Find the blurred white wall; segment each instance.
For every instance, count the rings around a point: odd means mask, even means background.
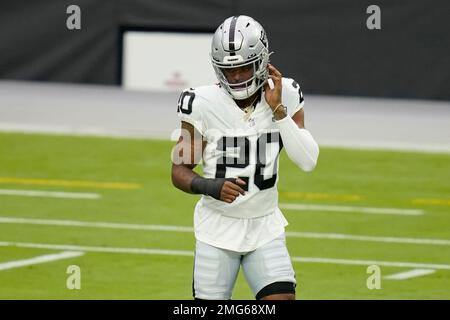
[[[147,90],[164,92],[179,91],[187,87],[195,87],[201,85],[212,84],[217,82],[209,57],[212,34],[159,32],[127,31],[124,35],[123,43],[122,82],[124,88],[136,90]]]

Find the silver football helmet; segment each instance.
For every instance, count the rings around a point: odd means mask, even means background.
[[[255,93],[264,84],[268,77],[267,65],[269,61],[269,53],[267,36],[262,26],[255,20],[248,16],[241,15],[227,18],[217,29],[213,37],[211,48],[211,61],[217,77],[220,83],[233,99],[241,100],[249,97]],[[251,78],[243,82],[237,83],[230,83],[224,74],[222,69],[228,69],[252,65],[253,69],[253,74]]]

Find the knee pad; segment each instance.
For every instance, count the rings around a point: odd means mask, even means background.
[[[276,294],[295,294],[295,290],[296,284],[295,284],[291,282],[275,282],[266,286],[262,289],[256,294],[256,299],[259,300],[269,295]]]

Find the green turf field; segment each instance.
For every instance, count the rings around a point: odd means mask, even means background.
[[[0,135],[0,299],[191,299],[191,290],[194,238],[189,229],[176,228],[159,230],[160,226],[179,226],[192,227],[193,208],[198,198],[175,189],[170,182],[170,158],[171,142],[146,140],[13,134],[4,134]],[[301,257],[307,260],[293,262],[297,274],[299,299],[450,299],[450,154],[434,154],[369,151],[322,148],[317,168],[311,173],[303,173],[292,164],[283,151],[280,164],[280,203],[322,205],[324,210],[282,210],[289,222],[287,243],[292,257]],[[84,252],[82,256],[36,264],[11,267],[10,263],[73,250]],[[365,261],[402,263],[381,265],[381,289],[369,290],[366,285],[367,277]],[[94,195],[98,198],[57,198],[40,195],[32,197],[14,194],[21,191],[59,192]],[[81,290],[69,290],[66,286],[68,265],[78,265],[81,270]],[[418,269],[432,270],[430,274],[401,280],[390,280],[382,277]],[[241,274],[235,288],[233,299],[253,299],[252,295]],[[363,213],[354,207],[401,209],[393,212]],[[130,248],[169,250],[161,252],[131,250]],[[313,262],[310,258],[326,259]],[[423,239],[436,239],[445,241],[428,241]],[[338,211],[344,207],[352,211]]]

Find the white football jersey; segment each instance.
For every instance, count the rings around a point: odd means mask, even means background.
[[[278,193],[277,189],[278,173],[278,157],[282,147],[282,140],[273,118],[272,110],[266,101],[263,93],[261,99],[256,105],[252,113],[246,114],[225,91],[218,85],[209,85],[183,91],[178,102],[178,113],[181,120],[190,123],[200,132],[207,143],[203,153],[202,163],[204,178],[240,178],[246,182],[245,195],[240,195],[231,204],[203,195],[195,208],[197,222],[200,216],[221,216],[225,218],[236,218],[245,220],[259,218],[277,214],[279,218],[280,226],[286,224],[284,218],[278,208]],[[303,97],[299,85],[293,79],[282,78],[282,103],[287,109],[288,116],[292,116],[304,106]],[[213,241],[204,238],[199,240],[215,245],[221,245]]]

